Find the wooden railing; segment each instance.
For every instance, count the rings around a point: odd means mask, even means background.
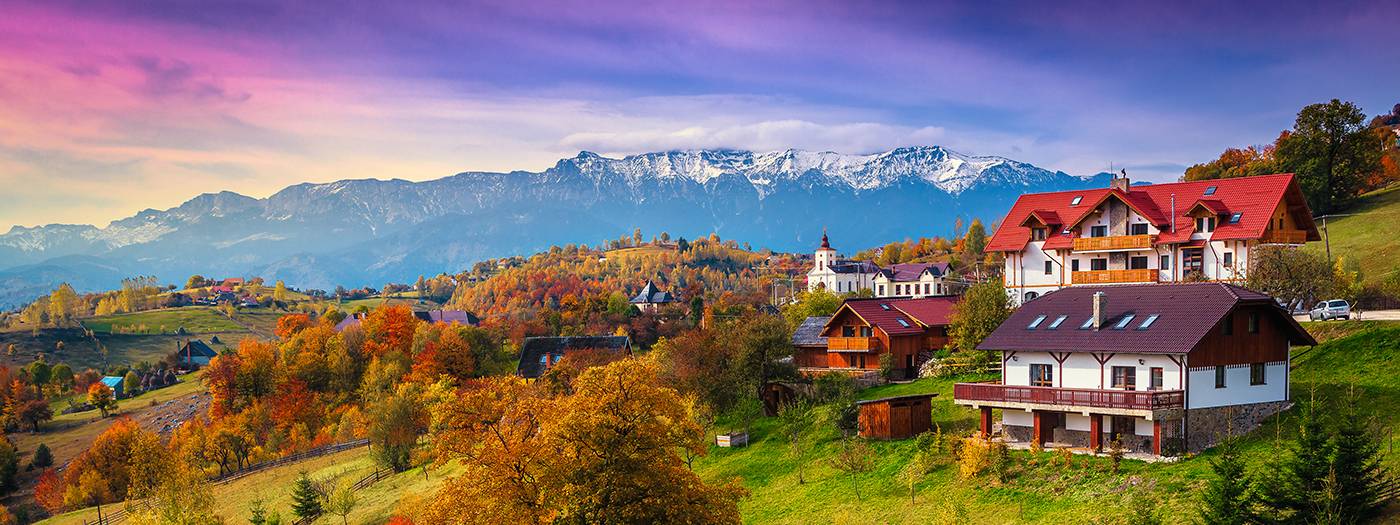
[[[216,477],[209,481],[214,484],[223,484],[260,471],[312,458],[335,453],[363,446],[368,446],[369,439],[359,439],[315,448],[302,452],[263,462],[250,465],[242,469]]]
[[[868,351],[877,350],[880,344],[878,339],[874,337],[828,337],[828,351]]]
[[[1265,232],[1260,242],[1274,244],[1305,244],[1307,239],[1307,232],[1299,230],[1270,230]]]
[[[1169,408],[1179,408],[1183,406],[1184,394],[1181,390],[1161,391],[1130,391],[1020,386],[1012,386],[995,383],[959,383],[954,386],[954,400],[997,402],[1009,402],[1074,407],[1088,407],[1147,410]]]
[[[1134,270],[1105,270],[1072,272],[1072,284],[1105,284],[1128,283],[1156,283],[1159,278],[1159,271],[1155,269],[1138,269]]]
[[[1079,251],[1134,250],[1139,249],[1150,249],[1155,241],[1155,235],[1127,235],[1125,236],[1090,237],[1081,237],[1073,239],[1073,251]]]

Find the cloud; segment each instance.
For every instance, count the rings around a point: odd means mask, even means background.
[[[915,128],[870,122],[831,124],[821,124],[809,121],[789,119],[764,121],[717,128],[695,126],[682,128],[608,132],[580,132],[567,135],[559,142],[563,147],[621,154],[663,150],[728,148],[761,151],[783,150],[788,148],[849,153],[868,153],[906,146],[935,144],[945,136],[945,129],[931,126]]]

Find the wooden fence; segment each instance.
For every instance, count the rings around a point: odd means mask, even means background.
[[[360,479],[351,485],[352,492],[357,492],[366,488],[381,480],[393,476],[394,472],[391,468],[380,468]],[[293,522],[294,525],[309,525],[322,516],[318,515],[299,519]]]

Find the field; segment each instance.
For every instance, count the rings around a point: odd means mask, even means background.
[[[1367,282],[1378,282],[1400,269],[1400,243],[1396,243],[1396,225],[1400,223],[1400,186],[1368,193],[1359,199],[1356,205],[1344,212],[1353,216],[1338,217],[1327,221],[1328,236],[1333,257],[1345,257],[1360,264],[1363,279]],[[1322,253],[1327,247],[1322,241],[1307,244],[1306,249]],[[1319,220],[1319,230],[1323,226]]]
[[[340,303],[329,302],[342,312],[351,313],[362,306],[371,311],[383,304],[405,304],[418,309],[432,309],[441,308],[440,304],[426,299],[421,305],[416,296],[416,292],[402,292],[400,293],[392,294],[390,298],[376,297],[361,299],[346,300]]]
[[[186,333],[198,334],[243,331],[244,327],[210,307],[182,307],[86,318],[81,321],[83,326],[92,331],[102,333],[139,333],[172,334],[183,328]]]

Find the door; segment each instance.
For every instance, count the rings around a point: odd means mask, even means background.
[[[900,439],[912,435],[912,425],[913,411],[908,401],[903,402],[892,402],[890,406],[890,438],[895,439]]]
[[[911,379],[916,378],[917,372],[914,368],[914,355],[905,355],[905,371],[906,379]]]

